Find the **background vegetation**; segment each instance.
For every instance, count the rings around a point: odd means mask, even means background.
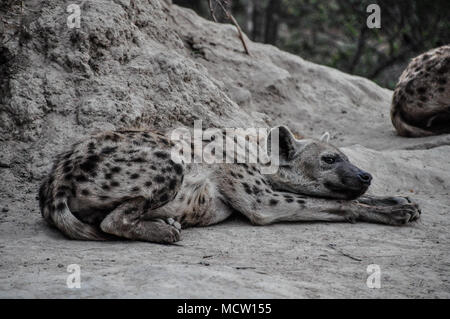
[[[352,74],[360,75],[373,80],[384,87],[393,88],[399,76],[411,58],[432,48],[450,43],[450,0],[294,0],[211,0],[212,6],[218,21],[228,22],[217,2],[220,1],[236,18],[242,29],[251,40],[272,44],[283,50],[299,55],[308,60],[333,67]],[[174,3],[191,8],[204,17],[211,19],[208,0],[173,0]],[[370,13],[365,12],[370,3],[377,3],[381,9],[381,29],[368,29],[365,22]]]

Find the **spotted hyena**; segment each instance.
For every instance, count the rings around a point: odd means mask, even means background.
[[[450,133],[450,45],[446,45],[429,51],[413,59],[401,76],[394,92],[391,108],[391,116],[392,122],[400,136],[415,137],[427,136],[446,133]]]
[[[420,209],[406,197],[374,197],[362,196],[370,185],[372,176],[351,163],[343,153],[327,142],[311,139],[297,140],[287,127],[276,127],[278,134],[279,166],[276,172],[264,173],[261,165],[253,163],[227,163],[211,164],[174,161],[172,153],[175,144],[164,134],[153,131],[127,130],[107,132],[92,136],[74,145],[71,150],[58,156],[52,171],[40,187],[40,206],[43,217],[70,238],[86,240],[105,240],[119,237],[161,243],[172,243],[179,240],[181,228],[210,225],[223,221],[234,212],[243,213],[254,225],[264,225],[286,221],[361,221],[394,225],[403,225],[419,218]],[[272,130],[265,137],[268,142],[274,134]]]

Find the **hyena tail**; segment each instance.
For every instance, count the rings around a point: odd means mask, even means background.
[[[57,228],[69,238],[79,240],[105,240],[109,239],[109,236],[93,226],[83,223],[72,214],[67,204],[69,188],[65,186],[59,188],[58,192],[53,191],[56,187],[52,186],[56,183],[49,183],[47,179],[42,185],[39,192],[39,199],[41,212],[44,219],[50,224]]]

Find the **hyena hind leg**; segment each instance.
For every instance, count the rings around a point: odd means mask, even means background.
[[[106,216],[100,225],[101,230],[106,233],[133,240],[138,240],[151,242],[168,244],[176,242],[180,240],[180,225],[171,218],[164,219],[158,218],[150,220],[143,220],[142,216],[145,211],[145,200],[140,198],[141,199],[130,199],[119,206]]]

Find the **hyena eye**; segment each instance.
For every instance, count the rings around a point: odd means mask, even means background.
[[[322,161],[323,161],[328,164],[332,164],[336,162],[334,161],[336,161],[334,157],[328,156],[324,156],[323,158],[322,156]]]

